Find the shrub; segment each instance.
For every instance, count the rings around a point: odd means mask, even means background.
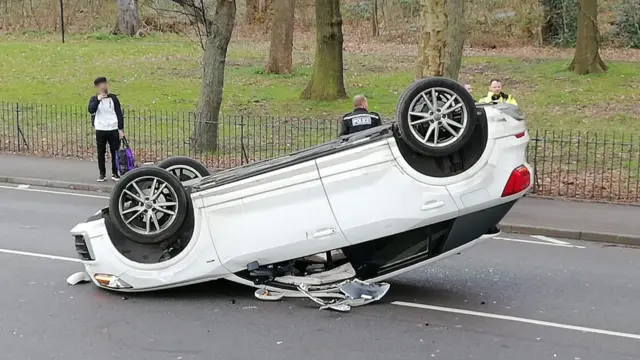
[[[372,10],[371,1],[361,1],[356,3],[347,3],[343,2],[341,5],[341,11],[344,18],[356,20],[366,20],[371,18]]]
[[[615,29],[616,34],[622,38],[626,46],[636,48],[640,48],[640,0],[626,0],[616,6],[617,19]]]
[[[547,32],[546,35],[547,37],[546,42],[557,46],[570,47],[575,46],[577,35],[578,0],[543,0],[542,2],[545,8],[545,12]]]

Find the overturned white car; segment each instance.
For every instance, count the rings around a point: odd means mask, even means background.
[[[413,83],[399,99],[395,121],[367,131],[350,135],[286,156],[254,163],[210,175],[202,165],[188,158],[171,158],[156,166],[141,167],[124,175],[114,188],[108,206],[71,230],[77,250],[92,281],[100,287],[122,291],[145,291],[169,288],[223,278],[260,289],[255,296],[313,296],[350,291],[344,285],[359,287],[356,293],[372,292],[361,299],[370,299],[387,288],[363,290],[368,286],[460,251],[496,234],[495,227],[518,199],[524,195],[532,183],[530,166],[526,163],[525,152],[529,139],[524,120],[517,107],[506,104],[475,104],[468,92],[454,81],[442,78],[429,78]],[[193,175],[178,178],[184,169]]]

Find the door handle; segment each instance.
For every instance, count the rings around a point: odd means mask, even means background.
[[[445,204],[443,201],[429,201],[422,206],[421,209],[423,211],[434,209],[441,207]]]
[[[312,236],[315,238],[323,237],[331,235],[335,233],[337,231],[334,229],[322,229],[313,234]]]

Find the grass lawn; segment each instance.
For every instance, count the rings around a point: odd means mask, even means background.
[[[86,104],[93,91],[92,80],[102,74],[110,79],[113,92],[118,94],[126,109],[136,113],[127,120],[127,135],[135,142],[136,158],[153,161],[179,154],[194,156],[211,168],[226,168],[243,163],[243,157],[251,161],[281,155],[335,138],[339,116],[351,110],[350,99],[332,102],[302,101],[299,95],[311,77],[314,43],[296,38],[294,55],[295,73],[288,76],[264,75],[262,70],[268,51],[269,42],[233,39],[229,49],[218,151],[209,153],[194,153],[190,143],[192,129],[188,112],[194,111],[199,91],[201,70],[200,63],[201,50],[197,44],[179,37],[154,35],[139,40],[97,35],[70,36],[66,44],[51,36],[22,35],[0,39],[0,104],[0,143],[0,150],[12,152],[27,152],[38,155],[53,155],[92,158],[95,151],[94,134],[87,119]],[[514,95],[527,116],[532,135],[540,130],[539,136],[530,142],[528,158],[536,169],[536,192],[545,195],[629,201],[636,201],[640,195],[640,120],[640,62],[627,60],[640,58],[640,52],[617,55],[609,50],[603,52],[610,71],[601,75],[578,76],[566,71],[573,51],[553,49],[509,49],[501,51],[480,51],[473,49],[464,57],[461,80],[472,82],[476,99],[484,95],[489,78],[503,77],[506,91]],[[411,83],[416,54],[416,47],[358,43],[345,41],[345,85],[350,98],[357,93],[367,94],[372,109],[390,120],[400,93]],[[304,121],[286,121],[285,118],[308,118]],[[14,103],[21,103],[20,111],[15,112]],[[317,122],[312,119],[325,119],[334,121]],[[19,135],[18,122],[25,133]],[[45,106],[28,106],[28,102]]]
[[[66,44],[62,44],[54,38],[21,36],[0,40],[0,101],[79,106],[83,111],[92,92],[92,79],[100,75],[108,76],[112,83],[112,90],[117,93],[126,107],[134,110],[192,111],[197,101],[201,71],[199,62],[201,51],[197,44],[174,36],[153,36],[141,39],[123,39],[100,35],[70,36]],[[471,79],[476,99],[484,95],[487,80],[495,76],[505,78],[505,90],[514,94],[527,115],[530,128],[545,130],[612,131],[640,133],[637,115],[640,111],[640,62],[608,61],[610,71],[600,75],[578,76],[566,71],[570,58],[543,59],[531,57],[467,56],[464,60],[461,79]],[[294,55],[295,73],[288,76],[264,75],[262,69],[268,50],[268,42],[233,41],[229,49],[223,105],[225,114],[234,115],[304,117],[334,119],[351,110],[350,100],[331,102],[301,101],[298,96],[310,78],[314,44],[297,44]],[[398,95],[412,80],[412,72],[416,57],[415,50],[410,53],[345,53],[345,84],[349,97],[362,92],[369,97],[370,106],[387,118],[392,117]]]

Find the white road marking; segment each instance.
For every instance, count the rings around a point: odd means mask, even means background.
[[[493,239],[505,241],[518,242],[532,244],[551,246],[562,247],[572,248],[585,249],[585,247],[584,246],[572,245],[558,244],[546,242],[542,242],[529,240],[517,239],[498,237],[494,237]]]
[[[541,326],[552,327],[589,333],[634,339],[640,340],[640,334],[625,333],[621,332],[585,327],[571,325],[537,320],[511,316],[467,310],[452,308],[421,304],[398,301],[390,303],[394,305],[417,308],[442,312],[454,313],[473,316],[502,320],[518,322],[532,324]]]
[[[0,189],[6,189],[22,191],[26,191],[44,193],[59,195],[63,195],[72,196],[92,198],[105,199],[109,199],[109,197],[105,196],[86,194],[57,191],[49,190],[38,189],[24,188],[12,186],[0,186]]]
[[[563,241],[540,235],[531,235],[531,237],[542,241],[546,241],[552,243],[562,245],[569,245],[570,243]]]
[[[20,189],[27,189],[31,186],[29,185],[25,184],[21,184],[17,187]]]
[[[80,259],[58,256],[45,254],[37,253],[22,251],[6,249],[0,249],[0,253],[4,253],[18,255],[34,257],[41,258],[45,258],[53,260],[59,260],[64,261],[81,263],[82,261]]]

